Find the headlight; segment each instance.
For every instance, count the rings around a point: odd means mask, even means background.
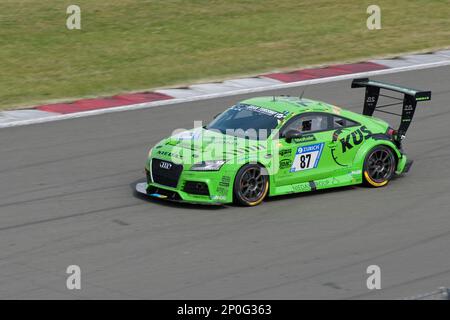
[[[216,171],[220,169],[221,167],[225,162],[226,161],[221,160],[217,160],[215,161],[203,161],[199,163],[194,164],[191,168],[190,170],[197,171]]]

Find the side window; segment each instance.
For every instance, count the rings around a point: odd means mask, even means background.
[[[348,119],[342,117],[334,116],[333,117],[333,128],[336,129],[347,127],[357,126],[358,124],[358,123]]]
[[[308,115],[301,116],[288,125],[284,130],[284,132],[291,130],[295,130],[299,131],[303,133],[315,132],[328,130],[329,126],[329,116],[325,114],[312,114]]]

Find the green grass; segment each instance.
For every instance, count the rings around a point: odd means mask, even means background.
[[[301,0],[113,0],[104,1],[83,0],[0,0],[0,109],[35,104],[60,99],[110,94],[159,87],[208,79],[219,79],[235,75],[256,74],[275,69],[353,60],[450,45],[450,2],[446,0],[419,0],[375,1],[382,9],[382,30],[369,31],[366,27],[366,8],[374,1],[326,0],[307,1]],[[66,7],[71,4],[80,5],[82,12],[82,30],[66,30]]]

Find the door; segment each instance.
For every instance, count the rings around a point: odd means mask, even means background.
[[[312,181],[328,177],[339,167],[333,159],[330,146],[333,142],[333,116],[326,113],[313,112],[300,115],[290,120],[281,130],[280,145],[279,155],[280,159],[279,172],[275,179],[277,186],[287,185]],[[289,142],[284,137],[284,133],[290,130],[296,130],[302,133],[301,138],[293,139]]]

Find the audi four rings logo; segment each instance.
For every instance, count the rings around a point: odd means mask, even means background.
[[[168,170],[172,167],[172,164],[167,162],[160,162],[160,168]]]

